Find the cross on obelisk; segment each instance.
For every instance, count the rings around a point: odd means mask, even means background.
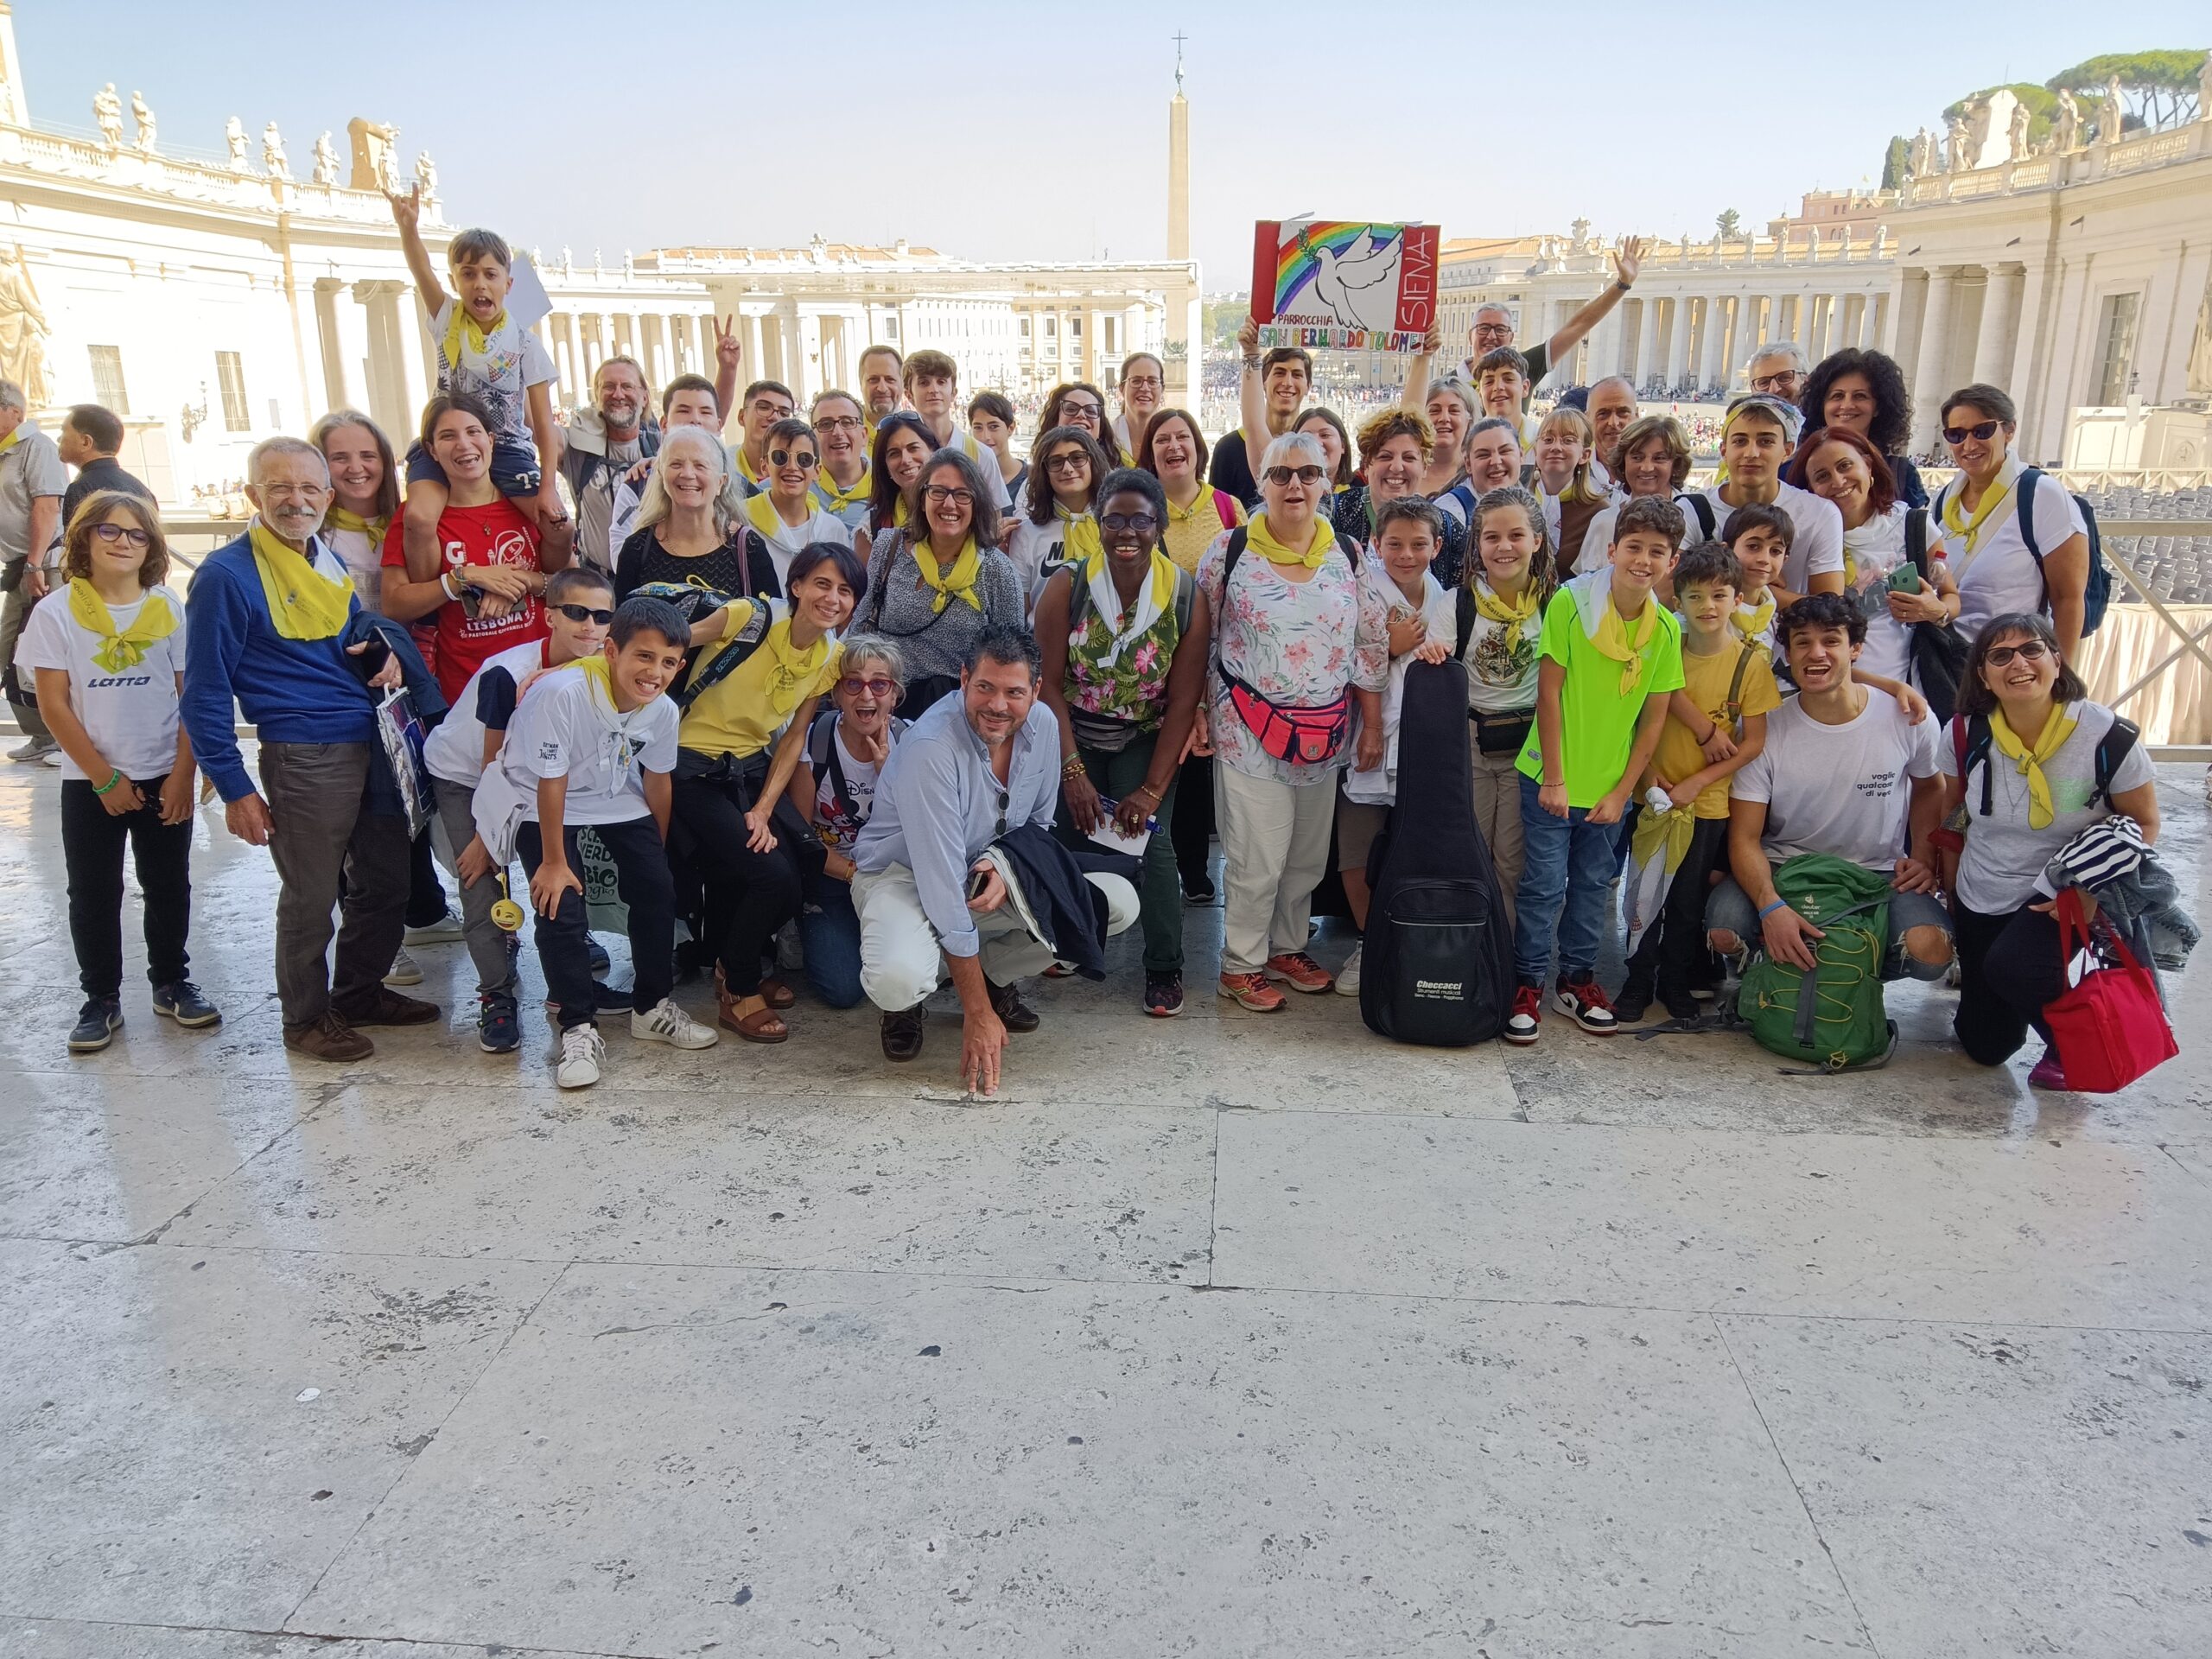
[[[1177,59],[1175,71],[1176,89],[1179,93],[1182,91],[1183,75],[1183,47],[1188,38],[1179,29],[1178,33],[1173,37],[1177,46]]]

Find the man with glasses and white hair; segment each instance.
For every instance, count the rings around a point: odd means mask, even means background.
[[[286,1046],[321,1060],[352,1061],[368,1058],[374,1047],[356,1027],[426,1024],[440,1017],[436,1006],[390,990],[382,981],[401,944],[411,874],[408,823],[378,747],[377,707],[382,692],[402,683],[405,630],[364,615],[345,568],[318,536],[333,491],[321,451],[301,439],[275,436],[258,444],[248,457],[246,495],[257,511],[245,534],[207,557],[190,584],[181,717],[202,772],[225,799],[226,827],[248,844],[269,847],[281,884],[276,912],[276,970]],[[247,768],[234,731],[238,713],[257,728],[258,784]],[[338,912],[334,974],[326,964]]]
[[[1763,343],[1751,356],[1746,365],[1746,377],[1751,392],[1770,396],[1794,405],[1799,402],[1809,370],[1805,353],[1795,340],[1784,340]]]
[[[0,606],[0,681],[27,741],[9,752],[11,760],[60,764],[60,748],[21,681],[15,662],[16,643],[29,613],[53,583],[48,562],[60,559],[61,502],[68,486],[67,474],[54,442],[30,420],[25,391],[15,382],[0,378],[0,560],[4,560],[5,606]]]

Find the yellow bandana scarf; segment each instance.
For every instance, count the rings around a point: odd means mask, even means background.
[[[745,509],[751,524],[771,543],[790,537],[795,531],[804,531],[811,521],[810,503],[809,520],[798,526],[785,524],[765,492],[748,496],[745,500]]]
[[[1179,571],[1171,558],[1156,545],[1149,556],[1148,578],[1126,611],[1109,571],[1107,556],[1102,543],[1084,559],[1082,575],[1094,610],[1113,637],[1099,660],[1102,667],[1109,671],[1116,666],[1123,652],[1148,632],[1173,604]]]
[[[766,694],[779,726],[788,719],[804,698],[804,691],[817,682],[836,646],[828,634],[817,639],[813,645],[802,652],[792,644],[791,619],[787,616],[770,627],[762,643],[772,656],[765,683]]]
[[[148,591],[140,605],[137,617],[128,628],[118,630],[106,603],[89,580],[79,577],[71,579],[68,590],[70,614],[79,626],[99,637],[102,643],[92,652],[93,661],[108,674],[119,674],[142,663],[149,646],[175,632],[178,618],[162,597]]]
[[[459,296],[453,299],[450,318],[443,340],[443,351],[448,367],[456,369],[461,365],[464,337],[469,348],[480,357],[489,355],[492,336],[507,326],[508,315],[504,307],[495,315],[488,327],[480,327]]]
[[[1730,624],[1739,638],[1746,643],[1753,643],[1761,639],[1772,622],[1776,613],[1775,602],[1770,594],[1760,606],[1746,610],[1740,603],[1730,614]]]
[[[1090,567],[1095,561],[1103,563],[1104,554],[1099,525],[1094,513],[1071,514],[1055,504],[1055,510],[1062,526],[1061,558],[1065,562]]]
[[[2030,798],[2029,825],[2031,830],[2045,830],[2054,822],[2056,812],[2050,786],[2043,767],[2075,730],[2078,721],[2064,713],[2063,708],[2055,706],[2033,747],[2024,743],[2008,724],[2001,708],[1992,711],[1989,719],[1992,739],[1997,751],[2015,763],[2018,772],[2027,779]]]
[[[372,548],[380,549],[391,523],[390,517],[368,518],[334,505],[326,514],[325,527],[329,530],[357,532],[366,536]]]
[[[1220,518],[1216,492],[1202,484],[1188,507],[1179,507],[1170,499],[1166,501],[1170,524],[1179,524],[1190,522],[1202,508],[1212,513],[1217,523]],[[1222,528],[1233,528],[1231,524],[1224,523]]]
[[[1471,584],[1473,601],[1478,614],[1489,620],[1510,627],[1524,623],[1537,613],[1540,602],[1536,585],[1533,581],[1525,581],[1520,594],[1511,600],[1503,598],[1483,579],[1477,577]]]
[[[1959,537],[1962,553],[1970,558],[1977,550],[1982,531],[2001,508],[2011,500],[2022,466],[2016,457],[2009,455],[1985,492],[1979,505],[1969,517],[1961,505],[1965,481],[1962,475],[1957,486],[1947,492],[1942,499],[1942,520],[1947,536]]]
[[[1632,694],[1643,669],[1642,652],[1650,642],[1657,625],[1656,602],[1648,596],[1643,612],[1632,627],[1621,616],[1612,603],[1609,588],[1604,611],[1590,644],[1603,656],[1623,665],[1619,692],[1624,698]]]
[[[812,488],[814,497],[825,511],[835,515],[851,506],[866,502],[871,494],[872,474],[865,466],[855,484],[849,488],[838,486],[825,469],[818,473]]]
[[[1327,522],[1317,517],[1310,545],[1302,551],[1289,548],[1276,539],[1270,527],[1264,509],[1253,515],[1247,527],[1249,545],[1274,564],[1301,563],[1310,569],[1318,569],[1334,545],[1334,531]]]
[[[0,455],[4,455],[17,445],[22,438],[24,428],[21,422],[3,437],[0,437]]]
[[[274,628],[282,637],[299,641],[333,638],[346,625],[355,589],[350,576],[334,582],[315,569],[310,559],[289,547],[257,518],[249,524],[250,544]]]
[[[741,446],[734,453],[735,464],[741,475],[757,490],[761,484],[764,474],[754,472],[747,461]]]
[[[916,537],[912,545],[912,555],[925,584],[933,590],[932,613],[943,613],[950,599],[959,598],[981,614],[984,608],[976,586],[980,573],[980,554],[975,537],[971,531],[949,570],[942,571],[926,536]]]

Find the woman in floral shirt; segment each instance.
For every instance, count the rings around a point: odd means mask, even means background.
[[[1193,733],[1207,667],[1210,612],[1194,579],[1167,556],[1161,543],[1168,512],[1160,483],[1148,473],[1121,468],[1106,475],[1098,499],[1099,548],[1081,563],[1060,567],[1039,594],[1034,620],[1042,658],[1039,690],[1058,720],[1062,757],[1061,834],[1079,848],[1110,818],[1124,836],[1150,832],[1142,854],[1140,919],[1143,929],[1147,1014],[1170,1018],[1183,1007],[1182,892],[1171,831],[1178,770]]]
[[[1319,507],[1330,491],[1323,448],[1309,433],[1289,432],[1268,445],[1261,474],[1263,505],[1248,527],[1225,533],[1201,562],[1198,580],[1215,626],[1209,704],[1227,891],[1220,994],[1255,1012],[1283,1007],[1270,976],[1309,994],[1327,991],[1332,979],[1306,951],[1312,893],[1326,868],[1338,772],[1351,757],[1345,738],[1349,702],[1360,709],[1359,765],[1370,769],[1380,761],[1383,742],[1381,693],[1388,677],[1388,610],[1374,586],[1357,582],[1354,547],[1337,536]]]

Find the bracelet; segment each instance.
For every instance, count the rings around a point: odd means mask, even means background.
[[[1260,365],[1262,359],[1258,354],[1246,356],[1242,359],[1243,367],[1256,370]]]
[[[1630,290],[1632,284],[1628,281],[1617,277],[1613,286],[1617,289],[1624,294]]]
[[[1566,786],[1563,780],[1556,781],[1545,781],[1540,780],[1540,789],[1551,788],[1562,788]]]
[[[1079,754],[1064,760],[1059,773],[1064,779],[1071,779],[1085,772],[1084,764]]]
[[[461,599],[461,594],[455,590],[454,575],[450,570],[441,575],[438,583],[448,600],[457,601]]]
[[[119,770],[111,768],[111,775],[105,784],[94,786],[95,795],[104,796],[112,791],[122,779],[122,774]]]
[[[1705,738],[1697,740],[1698,745],[1701,747],[1709,743],[1719,734],[1717,721],[1710,723],[1708,733]]]
[[[1787,907],[1787,901],[1778,897],[1775,901],[1758,912],[1758,919],[1763,920],[1777,910]]]

